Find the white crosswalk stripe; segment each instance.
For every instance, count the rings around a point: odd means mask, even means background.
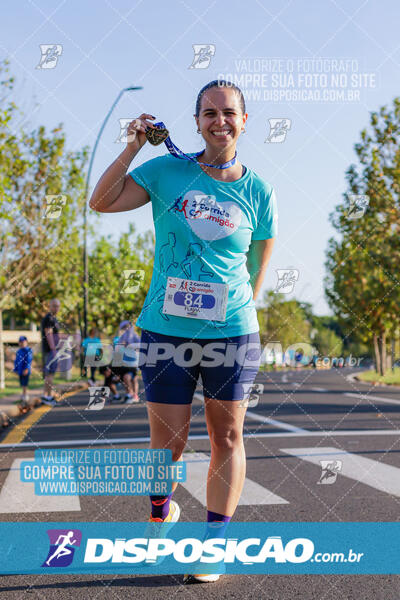
[[[207,506],[206,497],[206,489],[207,475],[209,467],[210,457],[203,453],[186,453],[182,456],[186,464],[186,481],[181,484],[188,492],[204,506]],[[243,492],[239,501],[239,505],[260,505],[283,504],[288,504],[288,501],[276,495],[266,488],[250,479],[246,478],[244,484]]]
[[[375,489],[400,498],[400,468],[333,447],[293,447],[279,450],[319,468],[316,480],[321,473],[320,461],[327,460],[340,460],[342,464],[338,477],[343,476]],[[14,459],[6,479],[0,491],[0,513],[60,512],[81,510],[79,496],[41,496],[35,495],[33,483],[20,482],[20,464],[24,459]],[[182,487],[203,506],[207,507],[206,496],[206,487],[210,456],[202,452],[190,452],[183,455],[187,471],[186,481],[181,483]],[[255,481],[246,477],[239,505],[283,505],[290,503]]]
[[[320,466],[320,460],[342,460],[342,466],[339,474],[359,482],[363,484],[395,496],[400,496],[400,468],[388,465],[380,461],[367,458],[362,456],[337,449],[333,447],[308,447],[304,448],[283,448],[281,451],[313,464]]]
[[[20,464],[28,458],[14,460],[8,474],[5,482],[0,491],[0,513],[21,513],[42,512],[81,511],[79,496],[51,496],[35,495],[34,483],[20,481]]]

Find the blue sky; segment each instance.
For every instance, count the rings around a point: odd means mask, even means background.
[[[400,47],[398,40],[399,6],[397,0],[374,1],[358,0],[296,0],[287,2],[252,0],[241,2],[237,0],[152,2],[116,0],[63,1],[20,0],[3,6],[0,56],[11,59],[11,68],[17,79],[17,102],[28,114],[31,125],[43,124],[49,128],[62,122],[66,130],[69,150],[92,146],[103,119],[122,87],[141,84],[143,90],[125,94],[116,108],[104,132],[96,155],[91,183],[92,187],[106,167],[118,156],[123,146],[117,142],[120,118],[133,118],[146,111],[167,124],[174,142],[187,153],[203,148],[192,117],[197,92],[205,83],[222,75],[248,76],[244,88],[249,116],[246,131],[238,145],[239,159],[270,182],[276,190],[279,209],[279,234],[263,289],[274,288],[277,282],[276,270],[291,267],[299,269],[299,279],[291,296],[312,303],[317,314],[330,313],[323,294],[325,252],[328,240],[334,233],[327,218],[345,191],[344,171],[355,160],[354,145],[358,140],[360,130],[368,124],[370,111],[389,103],[399,93]],[[101,216],[97,222],[101,232],[115,234],[126,229],[132,221],[140,232],[152,228],[151,207],[147,205],[133,212]],[[61,44],[62,52],[54,69],[37,69],[40,57],[40,44]],[[290,119],[290,129],[282,143],[265,143],[269,130],[269,119]],[[207,68],[190,68],[194,55],[193,44],[212,44],[216,49]],[[166,151],[165,146],[155,148],[147,144],[133,162],[132,167]],[[324,89],[332,89],[330,101],[323,97]],[[273,89],[281,93],[280,100],[271,99]],[[302,100],[294,100],[294,93],[307,94]]]

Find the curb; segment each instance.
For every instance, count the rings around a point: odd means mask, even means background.
[[[346,376],[346,379],[350,381],[356,381],[361,384],[367,385],[371,385],[375,387],[385,387],[391,389],[400,389],[400,385],[391,384],[387,384],[375,381],[367,381],[361,380],[358,376],[358,374],[350,374]],[[367,371],[362,371],[361,373],[365,372],[369,372]]]

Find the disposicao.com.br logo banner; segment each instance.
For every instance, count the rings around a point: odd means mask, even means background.
[[[329,523],[231,522],[227,528],[219,532],[217,524],[193,523],[89,523],[83,522],[67,523],[0,523],[0,574],[50,573],[157,574],[203,573],[262,574],[270,573],[309,574],[400,574],[400,523],[391,522],[381,523]]]

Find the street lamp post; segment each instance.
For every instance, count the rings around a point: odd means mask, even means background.
[[[113,110],[125,92],[143,89],[140,85],[135,87],[131,86],[121,90],[106,116],[102,124],[96,139],[91,156],[86,179],[85,190],[84,221],[84,236],[83,259],[83,268],[84,272],[83,279],[83,330],[84,338],[87,337],[88,311],[89,281],[88,256],[87,247],[87,229],[88,197],[90,177],[97,147],[101,136],[107,122]]]

